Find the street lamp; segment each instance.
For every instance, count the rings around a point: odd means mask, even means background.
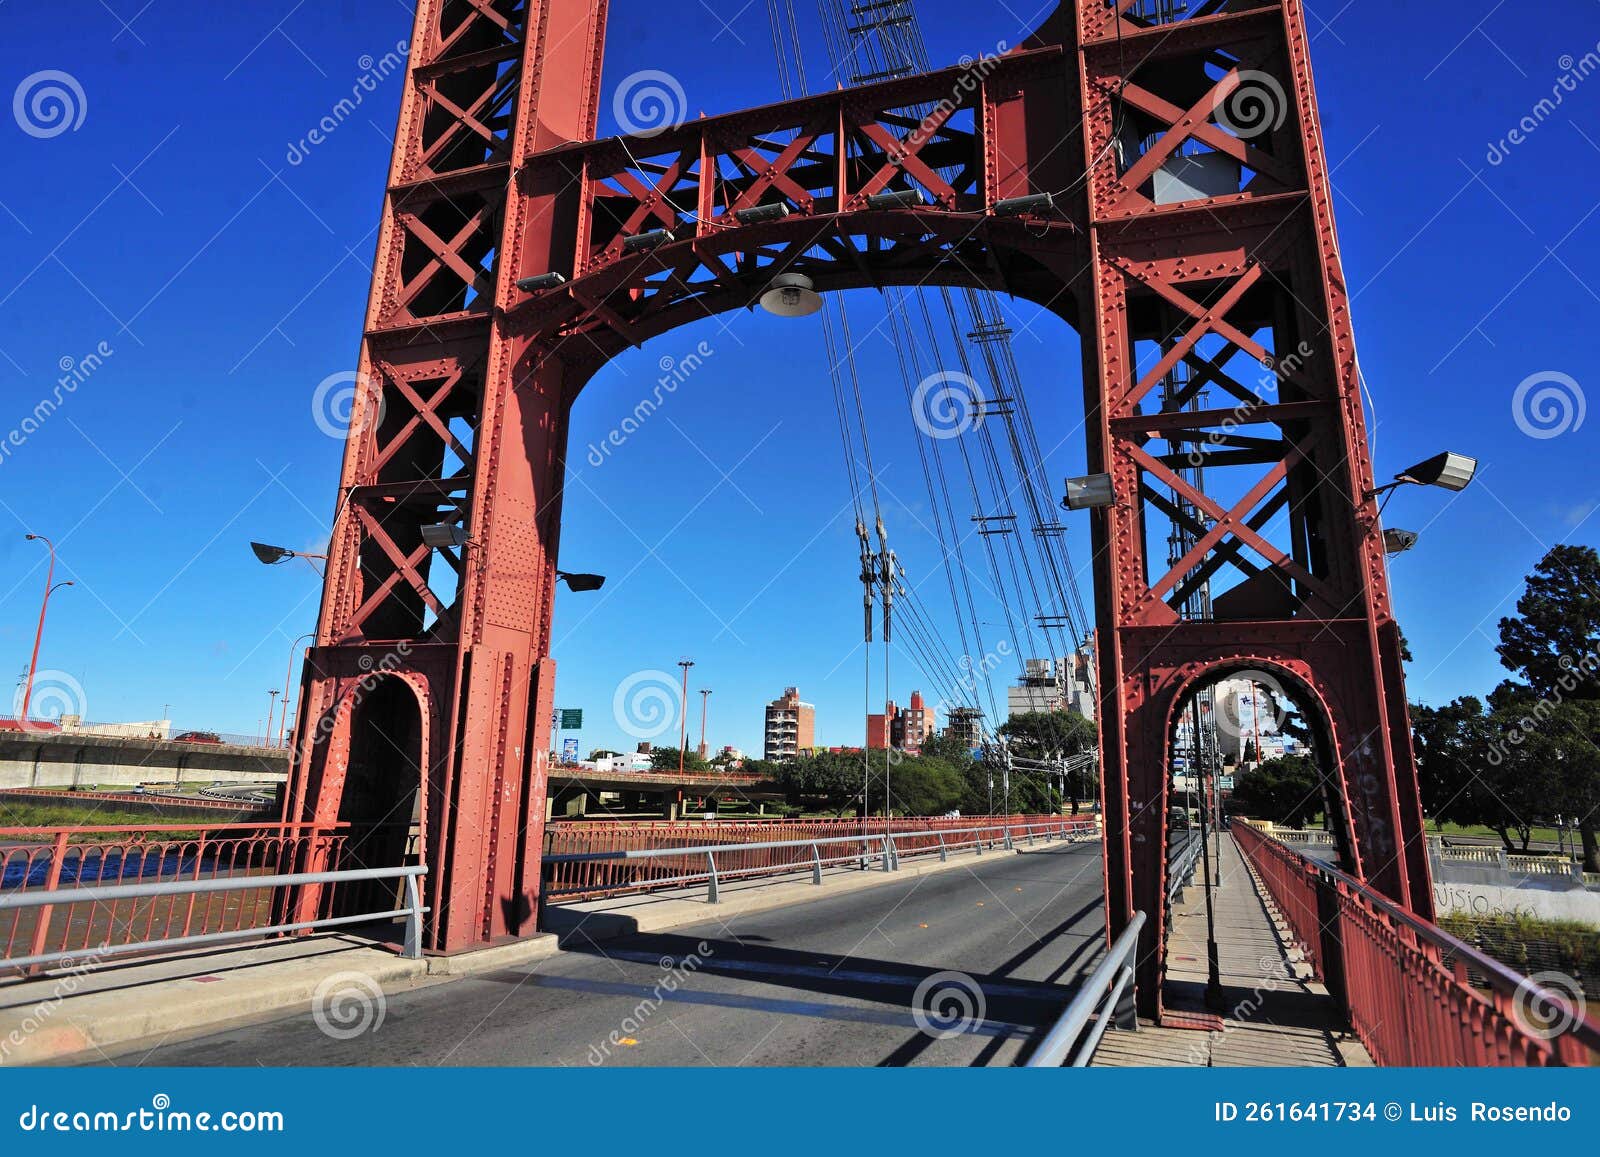
[[[1112,476],[1108,472],[1066,479],[1066,494],[1063,504],[1068,510],[1101,509],[1112,506],[1115,501]]]
[[[29,716],[31,696],[49,601],[55,590],[76,584],[69,580],[55,585],[53,578],[56,554],[53,542],[44,536],[29,533],[24,537],[29,541],[39,541],[45,543],[50,553],[45,592],[42,602],[31,659],[18,721],[25,726]]]
[[[300,643],[315,638],[315,632],[308,632],[292,641],[283,689],[283,715],[280,730],[280,746],[286,746],[290,699],[289,692],[294,666],[294,660]]]
[[[1385,552],[1390,555],[1396,555],[1404,553],[1414,548],[1419,540],[1420,536],[1418,532],[1403,529],[1393,528],[1383,530],[1383,537]]]
[[[559,581],[565,581],[571,590],[575,592],[587,592],[600,589],[606,581],[606,576],[586,573],[573,573],[557,571],[557,577]]]
[[[780,317],[797,318],[812,315],[819,311],[823,304],[821,296],[816,292],[812,281],[802,274],[786,273],[776,277],[760,299],[760,305],[766,311]]]
[[[699,754],[702,759],[707,756],[706,733],[709,696],[713,693],[710,689],[699,689],[702,700],[702,722],[699,749]]]
[[[1368,499],[1406,485],[1434,486],[1454,492],[1464,490],[1474,479],[1478,464],[1476,459],[1454,452],[1442,452],[1395,475],[1395,481],[1370,491],[1365,495]]]
[[[684,750],[686,746],[687,708],[687,683],[689,669],[695,665],[693,661],[685,657],[677,663],[683,671],[683,688],[680,703],[680,757],[679,772],[681,777],[684,772]]]
[[[264,544],[252,541],[250,547],[256,558],[264,565],[278,565],[292,558],[302,558],[321,576],[322,572],[316,565],[316,561],[327,562],[327,554],[300,552],[282,547]]]

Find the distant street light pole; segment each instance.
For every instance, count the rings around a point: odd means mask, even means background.
[[[299,645],[302,641],[315,638],[315,633],[309,632],[292,641],[283,689],[284,701],[284,709],[280,739],[280,746],[287,746],[287,734],[289,693],[294,667],[294,661]]]
[[[278,689],[269,689],[269,713],[267,717],[265,729],[262,736],[263,746],[270,746],[270,740],[273,730],[273,722],[277,706],[277,698],[280,693]],[[284,704],[287,705],[287,697]]]
[[[49,550],[49,559],[45,592],[42,602],[31,659],[19,714],[19,722],[25,724],[29,717],[32,690],[37,670],[38,660],[50,597],[57,588],[76,585],[71,580],[55,585],[53,578],[56,554],[53,542],[45,536],[27,533],[26,540],[44,542]]]
[[[680,757],[679,768],[680,776],[684,774],[687,717],[687,683],[689,669],[694,666],[694,662],[686,657],[677,662],[683,672],[682,692],[680,702]]]
[[[708,706],[709,696],[713,692],[709,689],[700,689],[699,693],[702,698],[702,721],[699,748],[700,758],[705,758],[707,753],[706,740]]]

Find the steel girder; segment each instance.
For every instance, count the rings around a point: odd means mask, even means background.
[[[1401,903],[1432,912],[1398,651],[1376,518],[1351,329],[1299,0],[1203,0],[1177,16],[1147,17],[1142,0],[1065,3],[1020,50],[939,72],[690,122],[651,136],[594,141],[605,6],[578,0],[420,0],[367,323],[317,644],[304,677],[291,806],[300,819],[338,820],[362,700],[377,679],[403,678],[416,694],[423,734],[394,768],[421,781],[420,852],[431,863],[429,947],[448,951],[530,931],[538,894],[553,667],[548,655],[568,411],[585,381],[616,353],[696,318],[751,305],[780,272],[804,272],[821,290],[927,284],[978,286],[1038,301],[1083,334],[1090,467],[1113,475],[1118,504],[1094,517],[1108,912],[1112,937],[1139,911],[1163,913],[1169,740],[1185,701],[1202,682],[1239,668],[1270,672],[1315,716],[1334,771],[1328,795],[1348,864]],[[1165,919],[1150,919],[1141,953],[1139,997],[1145,1013],[1159,1013]],[[1170,568],[1145,543],[1151,519],[1182,520],[1196,546]],[[1211,622],[1185,621],[1177,611],[1196,587],[1234,577]],[[997,215],[1000,201],[1051,192],[1055,210]],[[427,547],[423,525],[460,525],[465,546]],[[1262,124],[1241,124],[1241,102],[1259,90],[1271,104]],[[1219,485],[1197,490],[1180,472],[1196,455]],[[915,191],[920,203],[898,208],[868,199],[885,191]],[[525,293],[516,282],[551,272],[565,282]],[[742,211],[780,203],[788,215],[750,221]],[[1186,384],[1162,410],[1160,385],[1181,374]],[[1185,183],[1228,185],[1184,199]]]

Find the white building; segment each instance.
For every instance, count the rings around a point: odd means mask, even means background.
[[[1008,718],[1033,712],[1066,711],[1094,720],[1095,710],[1091,673],[1092,659],[1086,651],[1079,651],[1060,660],[1042,659],[1025,660],[1023,674],[1016,685],[1009,687],[1007,693]]]

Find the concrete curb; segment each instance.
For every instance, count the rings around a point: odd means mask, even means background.
[[[324,983],[359,994],[374,986],[383,993],[412,986],[427,976],[427,961],[404,959],[378,949],[362,950],[359,961],[349,954],[285,961],[249,969],[222,970],[205,975],[155,981],[134,994],[116,989],[58,998],[49,992],[33,1006],[0,1011],[0,1065],[44,1065],[77,1059],[92,1060],[145,1043],[192,1036],[286,1011],[311,1009]],[[58,977],[32,983],[56,989],[63,978]]]
[[[429,957],[425,961],[427,975],[456,978],[477,975],[538,962],[556,955],[559,950],[558,936],[545,931],[528,938],[448,956]]]
[[[446,957],[408,959],[381,948],[293,942],[253,945],[220,958],[202,956],[137,963],[112,985],[96,992],[78,990],[88,979],[67,971],[0,990],[0,1067],[96,1060],[167,1040],[188,1038],[285,1013],[305,1012],[336,997],[367,1003],[426,983],[430,978],[457,979],[537,962],[557,954],[557,937],[541,933],[530,938]]]

